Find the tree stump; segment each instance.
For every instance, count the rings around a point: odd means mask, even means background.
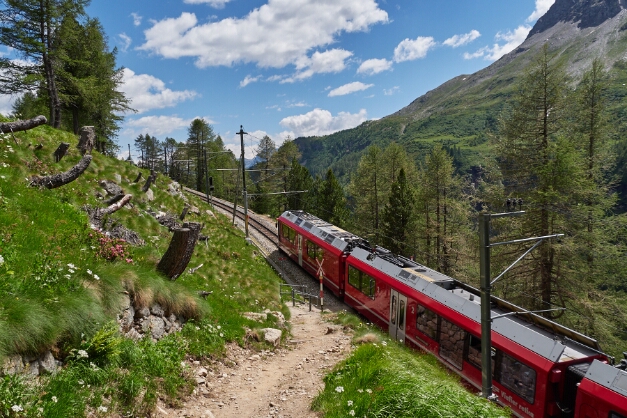
[[[91,154],[94,147],[95,141],[95,130],[93,126],[85,126],[80,129],[80,138],[77,147],[80,151],[83,156],[87,153]]]
[[[31,129],[44,124],[47,122],[46,116],[40,115],[31,119],[20,121],[0,123],[0,131],[3,133],[23,131]]]
[[[167,250],[160,261],[157,266],[157,270],[163,273],[172,280],[176,280],[185,270],[191,258],[198,239],[199,233],[202,228],[201,223],[185,223],[182,228],[177,228],[173,229],[174,234]]]
[[[146,182],[142,188],[142,191],[145,192],[149,189],[153,181],[154,182],[155,180],[157,175],[155,171],[156,170],[151,170],[151,173],[146,181]]]
[[[186,205],[183,210],[179,218],[182,222],[183,221],[189,209],[189,207],[190,206]]]
[[[133,183],[138,183],[141,178],[142,178],[142,172],[140,171],[137,176],[135,180],[134,179]]]
[[[61,143],[55,151],[53,155],[54,155],[55,162],[59,162],[66,154],[71,144],[67,143]]]
[[[86,155],[76,165],[66,172],[48,176],[42,177],[35,176],[31,178],[30,186],[44,187],[50,189],[57,188],[73,181],[81,175],[87,168],[90,164],[92,159],[92,155]]]

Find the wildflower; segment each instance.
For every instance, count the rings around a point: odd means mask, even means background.
[[[68,278],[66,279],[71,279],[71,275],[70,274],[65,274],[64,277]]]
[[[71,274],[75,273],[75,270],[72,269],[68,269],[69,273],[73,273]]]
[[[125,262],[126,261],[128,263],[133,263],[133,260],[130,258],[126,258]]]
[[[219,324],[217,327],[218,330],[222,328],[221,327]]]
[[[384,346],[387,346],[387,342],[386,341],[382,341],[382,343],[380,343]]]
[[[98,408],[98,412],[101,412],[106,413],[108,409],[106,406],[99,406]]]
[[[68,263],[67,265],[70,269],[74,269],[76,268],[75,265],[71,264],[73,263]]]
[[[344,390],[343,386],[339,386],[335,388],[335,391],[339,393],[345,392],[344,391]]]
[[[353,401],[352,400],[348,400],[347,404],[349,405],[347,406],[352,406],[353,405]]]
[[[2,255],[0,255],[0,265],[4,263],[5,260],[4,259]]]
[[[84,381],[82,380],[78,380],[78,382],[82,387],[84,385]]]
[[[94,274],[93,276],[95,280],[100,280],[100,277],[98,275]]]
[[[52,396],[52,398],[51,398],[54,403],[57,403],[58,399],[56,396]]]
[[[366,392],[370,394],[372,393],[372,390],[370,389],[366,389]]]
[[[349,415],[354,416],[355,416],[355,411],[354,410],[350,410],[349,413]]]
[[[223,337],[224,336],[223,333],[218,334],[221,336],[219,337]]]
[[[89,269],[86,270],[89,275],[93,275],[92,271]]]
[[[195,328],[197,331],[200,330],[200,329],[197,325]]]
[[[356,390],[360,393],[363,393],[363,389],[358,389]]]
[[[15,412],[19,412],[23,411],[23,408],[19,405],[14,405],[10,408]]]
[[[94,370],[98,370],[98,366],[95,363],[91,362],[90,363],[90,367]]]
[[[89,357],[87,352],[86,351],[81,349],[82,350],[78,350],[77,354],[79,358],[87,358]]]
[[[0,178],[5,179],[6,179],[6,176],[2,175],[1,174]]]

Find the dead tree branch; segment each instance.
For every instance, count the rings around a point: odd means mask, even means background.
[[[91,162],[93,157],[90,155],[85,155],[76,165],[66,172],[43,177],[32,176],[30,186],[43,187],[50,189],[57,188],[69,183],[76,179],[87,169]]]

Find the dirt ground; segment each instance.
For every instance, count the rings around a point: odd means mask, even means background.
[[[193,366],[198,386],[180,409],[171,409],[162,404],[157,407],[157,417],[201,417],[208,418],[251,417],[294,418],[319,417],[310,408],[311,401],[324,386],[322,378],[338,362],[347,357],[351,349],[351,337],[339,326],[331,324],[322,318],[319,310],[308,311],[306,306],[291,307],[291,336],[273,351],[255,352],[230,344],[226,358],[212,364],[201,364],[197,362]]]

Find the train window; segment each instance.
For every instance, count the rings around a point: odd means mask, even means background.
[[[286,225],[282,225],[281,232],[283,237],[293,243],[295,238],[296,234],[295,230],[290,227]]]
[[[363,272],[349,265],[349,284],[363,293],[372,299],[375,299],[376,282],[374,278]]]
[[[499,372],[498,375],[498,380],[501,384],[520,396],[532,405],[534,402],[536,379],[536,371],[503,352],[499,352],[498,365]]]
[[[400,301],[399,318],[398,329],[403,330],[404,330],[405,324],[404,325],[405,319],[405,302],[406,301],[402,300]]]
[[[482,365],[482,347],[481,338],[476,336],[472,334],[468,334],[468,348],[466,356],[466,360],[471,364],[480,369],[481,369]],[[493,346],[491,351],[492,365],[492,373],[494,376],[495,367],[495,363],[496,351]]]
[[[309,241],[306,243],[307,249],[307,254],[309,258],[313,260],[316,259],[322,261],[324,257],[324,249],[315,244],[315,243]]]
[[[438,320],[438,316],[432,311],[428,309],[423,306],[418,304],[417,307],[416,324],[416,328],[424,334],[432,339],[437,341]]]
[[[396,307],[396,299],[397,301],[396,295],[392,295],[391,308],[391,319],[390,317],[391,324],[395,325],[396,323],[397,310]]]
[[[441,320],[439,337],[440,349],[440,356],[459,369],[462,369],[464,349],[464,347],[466,336],[466,332],[456,325],[442,318]]]

